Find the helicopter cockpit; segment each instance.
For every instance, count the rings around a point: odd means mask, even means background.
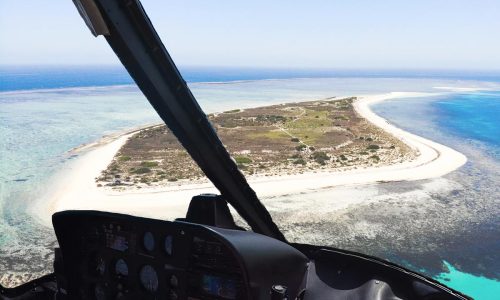
[[[59,246],[55,251],[54,273],[14,288],[0,288],[0,299],[261,299],[468,299],[467,297],[433,280],[394,264],[366,255],[328,247],[288,243],[227,151],[177,69],[138,0],[73,0],[80,14],[93,34],[104,37],[153,107],[207,176],[220,191],[220,195],[205,194],[193,196],[186,216],[180,216],[174,222],[99,211],[64,211],[54,214],[52,220]],[[236,224],[230,210],[230,204],[252,229],[246,230]]]

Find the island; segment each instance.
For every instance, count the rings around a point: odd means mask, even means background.
[[[207,115],[220,138],[242,172],[248,176],[274,176],[300,174],[305,172],[317,170],[344,170],[394,164],[412,160],[416,157],[417,152],[397,138],[366,120],[355,109],[353,105],[357,97],[331,98],[314,101],[291,103],[246,109],[237,109]],[[131,135],[114,157],[112,161],[95,180],[98,187],[111,186],[115,189],[120,189],[133,187],[138,188],[204,180],[204,175],[170,130],[164,124],[145,128]]]

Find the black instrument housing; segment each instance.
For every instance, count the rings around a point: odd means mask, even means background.
[[[259,234],[238,229],[226,229],[181,221],[172,222],[97,211],[66,211],[54,214],[53,222],[60,248],[56,252],[55,273],[25,284],[14,289],[0,289],[0,299],[96,299],[95,290],[96,286],[104,287],[105,299],[276,299],[270,294],[274,286],[285,286],[288,299],[383,299],[464,300],[469,298],[435,281],[391,263],[372,257],[339,249],[303,244],[290,244]],[[158,286],[154,293],[141,286],[140,276],[141,269],[146,265],[151,266],[157,274]],[[128,263],[128,276],[118,275],[112,267],[120,258]],[[150,232],[155,240],[153,248],[148,251],[142,243],[146,232]],[[172,236],[172,247],[170,253],[162,248],[166,236]],[[229,288],[230,293],[223,297],[212,292],[225,286]],[[106,265],[102,272],[94,264],[98,256]],[[212,280],[216,289],[210,288],[207,278]],[[173,274],[177,278],[172,285]]]
[[[293,299],[305,288],[308,260],[304,254],[287,244],[260,234],[238,230],[232,230],[191,223],[176,221],[172,222],[97,211],[67,211],[54,214],[53,223],[62,254],[64,265],[61,276],[66,278],[67,286],[63,287],[69,298],[93,299],[95,286],[99,285],[106,288],[106,297],[115,299],[119,293],[123,299],[161,299],[175,293],[172,299],[229,299],[266,299],[273,285],[279,284],[289,287],[288,292]],[[204,293],[199,278],[212,279],[236,286],[238,290],[234,296],[226,298],[208,293]],[[159,283],[156,291],[152,292],[141,286],[139,277],[140,269],[146,265],[152,266],[157,274]],[[117,275],[112,268],[114,263],[121,258],[128,264],[128,276]],[[148,250],[143,247],[142,238],[146,232],[151,233],[155,241],[154,250]],[[96,257],[105,262],[104,272],[97,272],[93,264]],[[170,253],[162,249],[164,240],[167,236],[171,237],[173,247]],[[170,285],[171,276],[177,277],[175,286]]]

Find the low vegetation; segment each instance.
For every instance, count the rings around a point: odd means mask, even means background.
[[[405,160],[413,155],[412,151],[403,143],[369,123],[358,115],[351,105],[356,98],[344,98],[261,107],[242,110],[236,109],[208,116],[224,145],[232,155],[240,170],[247,175],[269,175],[292,174],[319,169],[350,168],[377,165],[383,163],[394,163]],[[154,126],[143,130],[132,136],[120,150],[106,170],[95,180],[100,185],[144,187],[148,185],[177,184],[181,181],[203,180],[203,174],[166,126]]]

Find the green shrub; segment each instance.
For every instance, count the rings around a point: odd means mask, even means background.
[[[286,121],[288,119],[284,116],[276,115],[259,115],[256,117],[256,121],[259,122],[267,122],[276,123],[281,122],[281,123]]]
[[[380,149],[380,146],[372,144],[368,146],[367,149],[372,150],[376,150]]]
[[[291,141],[294,142],[298,142],[301,141],[297,138],[291,138]]]
[[[298,151],[302,151],[307,147],[303,144],[297,146],[294,148]]]
[[[306,165],[306,161],[304,159],[300,158],[298,160],[297,158],[294,162],[293,160],[293,164],[297,164]]]
[[[151,169],[147,167],[144,167],[136,169],[133,171],[133,173],[138,174],[143,174],[150,173],[151,171]]]
[[[330,159],[330,158],[326,153],[322,151],[317,151],[319,152],[315,152],[312,154],[312,158],[318,163],[322,165],[325,165],[327,160],[328,162]]]
[[[252,161],[249,157],[245,156],[236,156],[235,159],[238,165],[239,164],[247,164],[252,162]]]
[[[158,166],[158,162],[152,161],[145,161],[141,163],[141,166],[149,168],[156,167]]]
[[[131,160],[131,157],[129,156],[121,156],[117,159],[121,162],[125,162]]]
[[[347,161],[347,157],[343,154],[341,156],[340,154],[340,159],[345,161],[346,159]]]

